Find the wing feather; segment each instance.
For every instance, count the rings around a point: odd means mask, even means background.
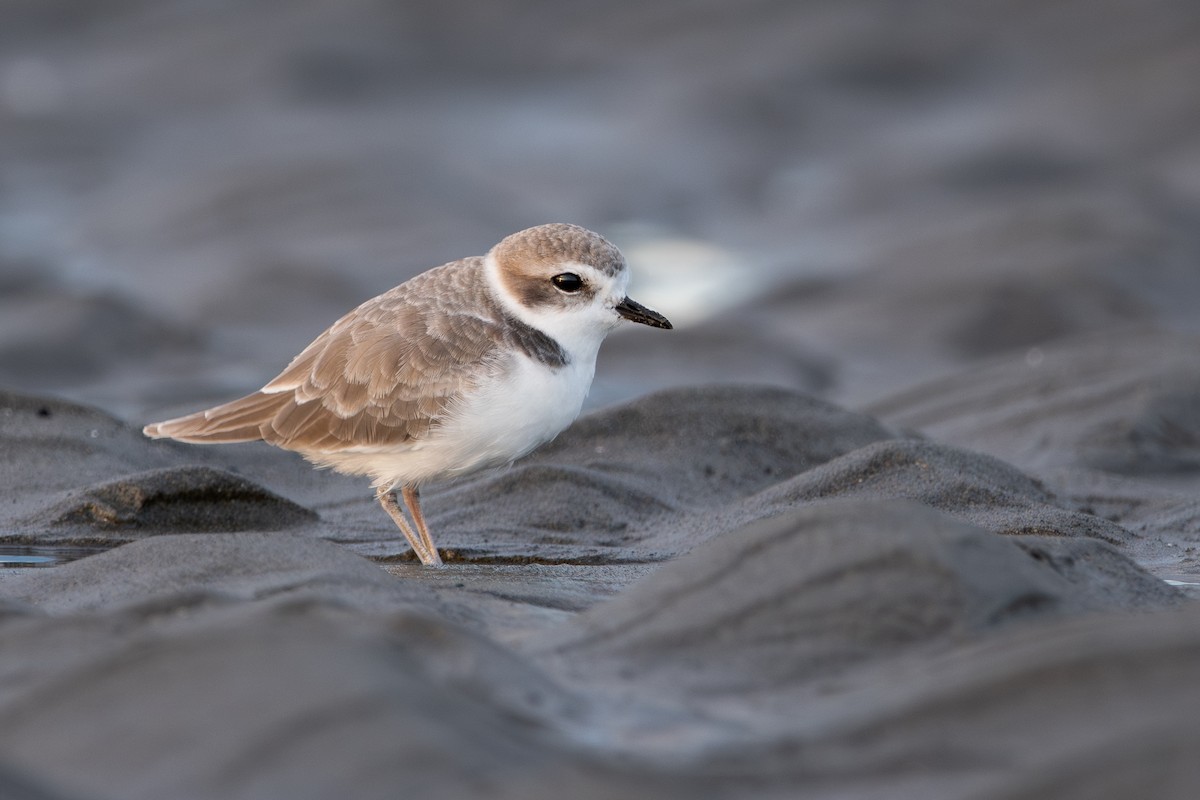
[[[281,406],[291,401],[286,395],[268,395],[258,392],[210,409],[182,417],[148,425],[143,429],[146,435],[155,438],[173,438],[181,441],[197,443],[214,443],[252,441],[262,438],[261,429],[263,422],[277,414]]]

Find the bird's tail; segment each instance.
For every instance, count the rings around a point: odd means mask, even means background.
[[[203,444],[253,441],[262,439],[270,421],[292,397],[291,392],[275,393],[256,392],[250,395],[210,409],[181,417],[147,425],[142,429],[145,435],[152,438],[171,438],[179,441]]]

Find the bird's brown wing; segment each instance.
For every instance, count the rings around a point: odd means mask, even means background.
[[[445,415],[495,357],[501,332],[499,311],[485,297],[480,259],[471,259],[429,271],[361,305],[324,332],[259,392],[205,411],[146,427],[146,435],[198,442],[264,441],[301,452],[330,452],[358,446],[397,445],[423,437]]]

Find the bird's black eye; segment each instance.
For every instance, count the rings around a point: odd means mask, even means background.
[[[584,283],[580,276],[574,273],[567,272],[556,275],[551,278],[552,283],[560,290],[567,293],[574,293],[583,288]]]

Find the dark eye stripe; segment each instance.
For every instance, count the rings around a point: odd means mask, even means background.
[[[564,292],[569,293],[573,293],[577,292],[583,288],[584,283],[581,277],[574,273],[567,272],[552,276],[551,281],[555,287]]]

